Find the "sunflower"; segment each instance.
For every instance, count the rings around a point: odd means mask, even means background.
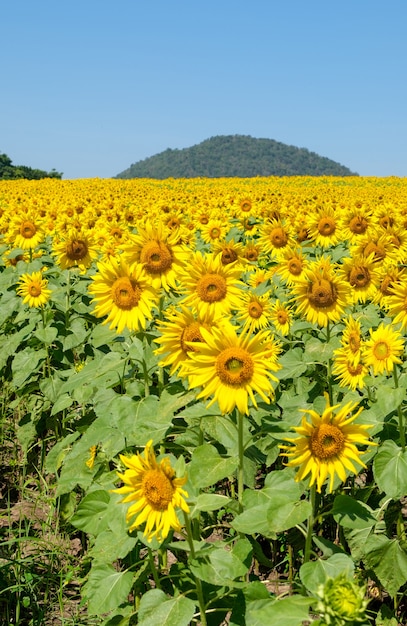
[[[289,334],[292,322],[292,309],[286,303],[282,303],[279,299],[276,299],[271,308],[270,319],[271,322],[274,326],[277,332],[284,336]]]
[[[27,304],[31,307],[43,307],[48,301],[52,292],[47,286],[49,281],[43,277],[42,271],[38,271],[31,274],[23,274],[20,278],[16,290],[17,294],[23,297],[23,303]]]
[[[354,391],[357,387],[362,390],[365,386],[364,379],[368,374],[368,368],[362,359],[355,359],[346,348],[342,347],[334,351],[332,374],[338,381],[340,387],[348,387]]]
[[[269,294],[258,295],[252,291],[247,291],[242,293],[240,304],[236,307],[236,320],[243,325],[244,329],[249,329],[252,331],[256,331],[264,328],[269,325],[270,317],[272,310],[272,305]]]
[[[20,248],[23,250],[29,250],[37,247],[45,239],[45,232],[41,221],[35,212],[30,211],[24,214],[20,213],[10,221],[7,234],[4,239],[6,243],[10,243],[16,248]]]
[[[179,369],[179,375],[183,376],[183,367],[189,359],[191,352],[197,351],[193,343],[200,342],[205,342],[200,329],[203,327],[210,331],[212,327],[221,323],[213,320],[213,316],[208,313],[204,316],[197,314],[184,306],[180,306],[180,310],[173,308],[166,311],[166,320],[157,320],[157,324],[160,336],[154,340],[160,347],[154,351],[156,355],[163,357],[159,364],[160,367],[170,366],[170,375],[175,375]]]
[[[309,238],[313,241],[314,245],[326,248],[336,245],[340,240],[340,232],[339,223],[333,207],[329,206],[325,206],[316,209],[310,213],[310,217],[306,225],[309,234]]]
[[[397,286],[406,280],[407,272],[406,267],[399,267],[395,262],[383,262],[378,269],[378,275],[379,279],[378,288],[374,300],[375,303],[379,305],[382,309],[387,310],[387,305],[391,300],[396,286]]]
[[[171,529],[179,532],[182,528],[175,509],[179,508],[189,514],[189,507],[185,500],[189,494],[182,488],[186,481],[186,476],[177,477],[169,458],[165,457],[158,462],[150,439],[145,447],[143,456],[139,453],[128,457],[120,454],[120,460],[127,469],[123,473],[117,472],[124,485],[111,491],[123,495],[122,503],[132,502],[126,513],[126,520],[128,524],[135,516],[129,527],[130,532],[145,524],[144,535],[150,543],[155,536],[160,543],[167,537]]]
[[[363,236],[368,233],[368,229],[371,229],[373,224],[374,224],[372,216],[372,210],[358,203],[358,205],[346,210],[342,213],[341,226],[343,240],[353,243],[357,242]]]
[[[366,431],[371,427],[367,425],[357,425],[353,423],[364,409],[360,408],[352,415],[358,404],[350,402],[342,407],[338,404],[331,407],[327,401],[327,405],[321,416],[314,410],[301,409],[302,412],[310,416],[310,423],[303,414],[301,425],[292,429],[300,436],[286,439],[291,445],[280,445],[283,450],[282,455],[287,456],[289,460],[286,465],[290,467],[299,467],[296,477],[296,481],[301,481],[311,473],[309,486],[316,484],[318,492],[321,492],[322,486],[329,475],[330,478],[328,492],[332,492],[336,474],[343,483],[346,479],[346,470],[358,474],[355,463],[363,467],[367,467],[361,459],[362,452],[358,449],[356,443],[365,446],[377,445],[369,441]]]
[[[290,286],[300,280],[303,275],[308,263],[301,250],[294,248],[289,248],[282,254],[278,264],[274,271],[283,280],[286,285]]]
[[[158,295],[149,282],[142,266],[136,263],[130,266],[111,256],[109,261],[97,263],[98,273],[91,277],[94,281],[89,287],[89,292],[94,296],[92,301],[95,305],[94,314],[98,317],[106,317],[102,324],[110,323],[110,329],[117,328],[117,332],[121,333],[125,327],[131,330],[138,330],[146,327],[146,320],[153,317],[152,310],[158,301]]]
[[[279,219],[275,219],[265,223],[260,229],[259,237],[258,241],[264,253],[269,254],[275,258],[279,259],[287,248],[294,246],[294,240],[288,227]]]
[[[403,281],[395,285],[389,289],[389,296],[386,302],[387,306],[386,306],[389,316],[393,318],[392,321],[393,324],[401,324],[401,331],[407,327],[407,281],[403,279]]]
[[[211,244],[219,240],[224,239],[229,229],[229,225],[227,221],[220,219],[211,219],[207,224],[202,226],[200,230],[202,240],[206,243]]]
[[[360,361],[361,355],[362,343],[361,328],[360,321],[351,316],[345,320],[345,328],[342,334],[341,341],[341,347],[346,353],[349,361],[356,363]]]
[[[337,273],[328,256],[317,261],[310,263],[304,273],[304,277],[292,286],[293,296],[293,301],[297,306],[297,313],[300,315],[305,315],[306,319],[312,323],[316,323],[321,327],[326,327],[330,321],[335,322],[340,320],[346,307],[350,304],[350,286]]]
[[[401,363],[400,357],[404,351],[404,345],[405,341],[399,331],[395,330],[389,325],[382,324],[375,330],[369,328],[370,338],[365,341],[362,352],[362,356],[366,364],[372,367],[374,375],[392,372],[395,364]]]
[[[165,291],[178,290],[178,275],[185,264],[187,256],[185,248],[179,243],[178,230],[173,231],[164,227],[161,223],[155,224],[146,221],[144,228],[139,228],[137,234],[130,235],[128,242],[123,247],[124,260],[130,264],[137,262],[142,264],[153,287],[158,291],[162,287]]]
[[[98,250],[91,235],[82,230],[74,228],[70,228],[62,236],[58,236],[53,239],[53,253],[56,258],[56,263],[63,269],[78,268],[83,274],[90,267],[93,261],[97,258]]]
[[[244,262],[246,261],[243,256],[243,244],[232,239],[228,241],[223,239],[212,243],[211,249],[214,255],[215,256],[219,254],[223,265],[227,265],[236,261],[240,262]]]
[[[217,401],[222,414],[229,413],[236,407],[242,413],[248,414],[248,399],[257,408],[254,392],[258,393],[264,402],[269,403],[274,394],[273,387],[271,381],[278,382],[273,373],[281,368],[269,344],[270,336],[268,332],[263,330],[254,335],[247,330],[238,335],[233,325],[226,325],[220,329],[214,328],[209,332],[204,328],[200,329],[205,342],[193,344],[197,351],[190,354],[190,360],[186,369],[190,388],[203,387],[196,397],[206,399],[213,395],[208,407]]]
[[[216,317],[227,314],[239,305],[242,291],[244,284],[240,279],[241,273],[241,268],[236,262],[223,266],[220,255],[206,254],[196,252],[191,255],[190,261],[180,275],[182,285],[185,295],[181,302],[184,305],[196,309],[201,316],[210,313]]]
[[[364,303],[374,299],[379,283],[378,267],[373,254],[368,257],[362,255],[344,259],[340,268],[339,274],[351,287],[350,295],[354,303]]]

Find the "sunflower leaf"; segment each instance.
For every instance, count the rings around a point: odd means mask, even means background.
[[[373,462],[373,471],[376,482],[380,490],[384,491],[390,498],[399,499],[407,494],[407,450],[403,451],[393,440],[386,440],[381,446],[376,455]]]
[[[138,622],[139,626],[156,626],[158,623],[161,626],[187,626],[190,624],[195,612],[195,603],[191,600],[182,595],[169,599],[161,589],[153,589],[148,591],[142,596],[139,607],[138,616]]]

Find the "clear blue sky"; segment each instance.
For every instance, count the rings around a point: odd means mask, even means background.
[[[407,176],[407,0],[70,0],[66,2],[43,0],[4,1],[0,14],[0,39],[3,52],[0,79],[0,148],[15,164],[63,172],[63,178],[112,177],[138,161],[170,148],[187,148],[215,135],[238,134],[270,139],[305,148],[336,161],[365,176]]]

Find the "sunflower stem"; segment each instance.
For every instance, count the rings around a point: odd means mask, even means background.
[[[315,510],[316,492],[316,488],[315,484],[310,487],[310,496],[311,512],[308,519],[307,530],[304,551],[304,563],[308,562],[310,559],[311,552],[313,531],[315,519]]]
[[[397,409],[398,415],[399,428],[400,436],[400,441],[403,453],[405,450],[406,444],[405,429],[404,418],[403,413],[401,408],[401,404],[399,404]],[[398,378],[397,366],[394,366],[393,371],[393,376],[395,388],[396,389],[399,387]]]
[[[201,626],[207,626],[207,624],[204,599],[202,587],[201,580],[198,578],[191,572],[194,579],[196,588],[198,601],[200,610]],[[187,513],[184,511],[184,516],[185,526],[187,533],[187,538],[190,550],[190,555],[193,560],[196,557],[191,525],[190,519]]]
[[[237,478],[238,488],[238,499],[240,513],[243,509],[243,503],[244,481],[244,447],[243,436],[244,414],[240,411],[237,412],[238,428],[238,474]]]
[[[161,583],[158,574],[152,550],[149,546],[147,549],[148,550],[148,554],[150,566],[151,571],[155,582],[156,588],[161,589]]]

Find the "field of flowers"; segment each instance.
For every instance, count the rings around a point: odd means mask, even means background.
[[[406,448],[407,178],[290,178],[154,180],[0,181],[0,352],[1,382],[0,623],[22,625],[185,626],[189,624],[250,626],[361,625],[394,626],[407,623],[407,453]]]

